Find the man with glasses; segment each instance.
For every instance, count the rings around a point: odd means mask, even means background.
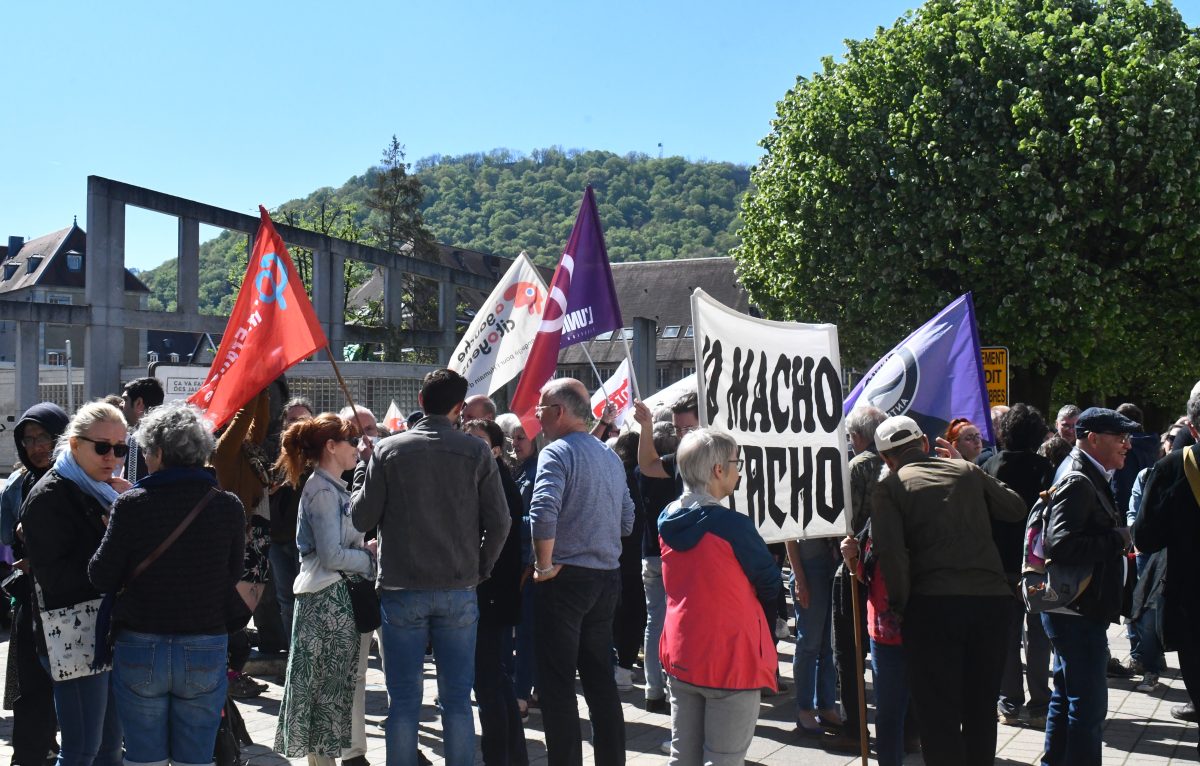
[[[122,409],[128,426],[127,444],[129,448],[124,467],[124,477],[132,484],[149,474],[139,445],[133,435],[141,419],[149,410],[162,404],[165,398],[164,390],[160,381],[152,376],[133,380],[125,385],[122,395],[123,405]]]
[[[1075,423],[1076,444],[1068,459],[1068,470],[1056,487],[1045,525],[1045,558],[1058,564],[1091,566],[1093,575],[1077,599],[1066,607],[1042,614],[1043,625],[1055,651],[1053,691],[1048,712],[1043,766],[1098,766],[1101,762],[1102,743],[1101,734],[1107,708],[1106,666],[1109,658],[1106,628],[1120,619],[1126,552],[1130,544],[1129,530],[1123,527],[1111,486],[1114,473],[1124,465],[1132,434],[1140,430],[1139,424],[1111,409],[1092,407],[1081,413]]]
[[[613,620],[621,591],[619,560],[622,549],[621,537],[633,532],[634,504],[628,490],[623,464],[613,451],[586,431],[591,411],[589,393],[580,381],[570,378],[553,379],[543,387],[535,413],[550,443],[540,452],[530,511],[534,552],[535,627],[538,688],[546,735],[548,762],[551,766],[582,763],[582,747],[574,678],[578,670],[592,725],[594,763],[603,766],[625,763],[624,722],[613,669]]]

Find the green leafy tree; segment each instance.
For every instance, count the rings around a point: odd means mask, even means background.
[[[1190,291],[1200,244],[1200,113],[1197,104],[1200,40],[1169,4],[1131,0],[933,0],[865,41],[848,41],[844,62],[825,59],[822,72],[799,80],[780,103],[743,211],[742,245],[735,251],[740,276],[755,301],[770,317],[838,323],[845,366],[864,368],[943,305],[966,290],[974,290],[982,342],[1010,347],[1013,397],[1046,408],[1055,389],[1060,397],[1129,395],[1143,402],[1169,400],[1174,408],[1200,369],[1195,349],[1200,330],[1189,318]],[[1169,321],[1166,306],[1185,308],[1179,321]]]

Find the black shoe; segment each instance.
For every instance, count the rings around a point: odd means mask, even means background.
[[[836,752],[852,754],[859,754],[861,751],[861,744],[858,737],[841,732],[837,732],[821,741],[821,745],[824,749]]]
[[[418,764],[421,766],[432,766],[432,762],[422,751],[418,750],[417,753]]]
[[[261,695],[268,688],[267,684],[256,681],[248,675],[241,673],[229,679],[227,691],[228,696],[239,699],[253,698]]]
[[[341,762],[342,766],[371,766],[364,754],[347,759],[342,759]]]
[[[645,708],[647,712],[670,715],[670,703],[664,696],[663,698],[649,698],[645,700]]]
[[[1114,678],[1127,679],[1131,678],[1133,674],[1131,670],[1114,657],[1110,657],[1107,664],[1106,671],[1108,678]]]
[[[1198,713],[1194,704],[1190,702],[1186,704],[1174,706],[1170,709],[1170,713],[1173,718],[1184,721],[1196,723],[1200,721],[1200,713]]]

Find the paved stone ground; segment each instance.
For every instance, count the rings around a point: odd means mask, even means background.
[[[1103,764],[1180,764],[1197,762],[1197,725],[1180,723],[1169,716],[1169,707],[1187,701],[1175,655],[1168,654],[1169,669],[1159,690],[1151,695],[1134,691],[1134,681],[1110,680],[1109,713],[1104,732]],[[826,752],[794,734],[794,697],[791,693],[764,700],[756,733],[747,761],[765,766],[803,764],[815,766],[846,766],[860,762],[857,757]],[[628,763],[661,766],[667,759],[658,749],[669,733],[668,716],[647,713],[641,708],[642,688],[638,686],[622,696],[627,736]],[[261,673],[259,677],[271,684],[268,692],[258,699],[238,701],[240,709],[256,744],[243,751],[251,766],[286,766],[287,760],[271,751],[283,680]],[[381,722],[386,713],[387,699],[378,657],[373,654],[368,679],[367,706],[368,760],[378,766],[385,764],[385,747]],[[1037,764],[1044,732],[1026,727],[999,726],[997,765]],[[437,713],[433,705],[436,688],[433,663],[425,664],[425,703],[420,728],[420,748],[436,763],[442,763]],[[532,764],[546,762],[541,717],[535,713],[525,727]],[[0,763],[7,763],[11,756],[11,713],[5,710],[0,722]],[[1121,628],[1114,625],[1109,634],[1113,653],[1124,659],[1129,649]],[[779,647],[783,672],[790,686],[790,662],[795,643],[781,640]],[[908,756],[906,766],[924,764],[920,755]],[[8,647],[6,636],[0,644],[0,668]],[[585,745],[585,761],[590,763],[590,749]],[[581,695],[579,699],[580,711],[587,711]],[[302,758],[290,762],[299,766],[307,763]]]

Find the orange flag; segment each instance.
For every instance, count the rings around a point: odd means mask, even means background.
[[[205,411],[216,428],[220,428],[242,407],[286,370],[328,344],[299,275],[265,208],[260,206],[261,222],[246,275],[217,352],[204,384],[188,400]]]

